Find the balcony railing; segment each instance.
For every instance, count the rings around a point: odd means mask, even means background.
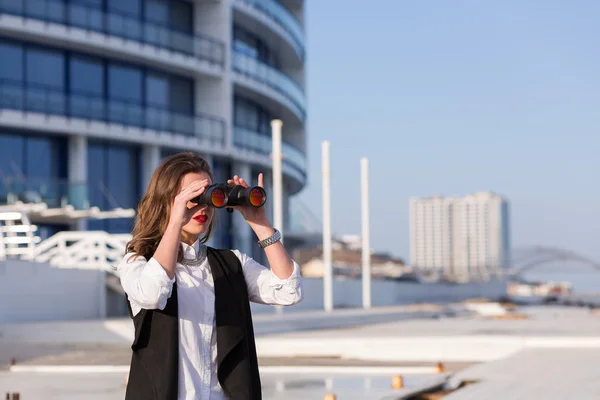
[[[193,115],[175,112],[163,108],[150,106],[143,106],[136,102],[108,99],[98,96],[82,93],[72,93],[68,94],[61,90],[44,86],[37,86],[20,82],[5,80],[0,80],[0,109],[11,109],[28,112],[33,112],[56,115],[73,118],[119,124],[153,130],[169,132],[202,138],[216,144],[224,144],[225,136],[225,122],[221,119],[206,115]]]
[[[276,0],[235,0],[239,3],[249,5],[266,15],[290,34],[294,41],[294,47],[298,54],[303,58],[305,45],[304,32],[302,25],[294,15],[285,7]]]
[[[84,183],[75,183],[60,179],[50,180],[29,178],[24,179],[13,177],[5,177],[0,180],[0,205],[5,204],[13,204],[19,201],[26,203],[45,203],[51,208],[56,208],[70,205],[79,210],[88,208],[88,186]]]
[[[272,141],[270,136],[257,132],[240,127],[234,127],[234,145],[239,148],[268,156],[272,153]],[[296,170],[304,177],[306,177],[306,158],[304,153],[300,149],[293,145],[284,141],[282,144],[283,164],[287,165]]]
[[[101,231],[61,231],[34,247],[29,257],[23,257],[38,262],[48,262],[52,265],[61,268],[72,268],[105,270],[114,274],[116,273],[116,265],[123,256],[127,242],[131,240],[131,234],[111,234]]]
[[[266,85],[277,91],[286,97],[292,102],[296,112],[304,118],[305,114],[305,97],[302,89],[291,77],[269,65],[238,51],[233,51],[233,69],[237,72],[249,77],[254,80]]]
[[[222,42],[207,36],[178,31],[169,27],[140,20],[137,16],[111,11],[107,12],[95,6],[61,0],[0,0],[0,13],[8,14],[50,22],[115,36],[166,49],[202,59],[222,66],[224,62],[224,46]]]

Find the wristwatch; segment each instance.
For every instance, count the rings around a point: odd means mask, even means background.
[[[267,238],[262,240],[258,241],[258,245],[262,248],[264,248],[275,243],[280,240],[281,240],[281,232],[276,229],[274,229],[274,234]]]

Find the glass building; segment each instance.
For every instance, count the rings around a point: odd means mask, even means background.
[[[163,157],[179,151],[194,151],[207,158],[213,167],[217,181],[222,181],[235,174],[255,180],[259,172],[265,172],[268,192],[271,180],[271,120],[277,118],[283,121],[284,222],[289,223],[289,197],[300,191],[306,182],[305,133],[306,103],[304,91],[304,2],[300,0],[224,0],[218,1],[150,0],[0,0],[0,205],[19,201],[47,203],[49,208],[70,207],[76,210],[95,208],[100,210],[135,209],[154,169]],[[122,233],[131,231],[133,219],[59,218],[33,220],[43,238],[62,230],[83,229]],[[218,228],[212,244],[219,247],[233,247],[256,255],[255,239],[244,221],[223,211],[218,214]]]

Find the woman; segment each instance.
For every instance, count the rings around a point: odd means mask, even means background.
[[[157,168],[139,205],[132,240],[128,243],[125,257],[117,267],[135,326],[132,358],[126,400],[221,399],[261,399],[261,389],[249,301],[275,305],[292,305],[303,299],[298,266],[288,255],[280,241],[280,235],[269,223],[264,207],[235,206],[255,233],[267,256],[271,270],[236,250],[216,250],[205,245],[214,229],[214,208],[191,202],[214,181],[208,162],[190,152],[171,155]],[[249,186],[244,179],[234,176],[227,184]],[[260,173],[257,184],[263,187],[263,179]]]

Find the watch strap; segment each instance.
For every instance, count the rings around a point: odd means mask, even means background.
[[[275,243],[280,240],[281,240],[281,234],[279,230],[275,229],[274,230],[274,234],[267,238],[262,240],[258,241],[258,245],[262,248],[264,248]]]

